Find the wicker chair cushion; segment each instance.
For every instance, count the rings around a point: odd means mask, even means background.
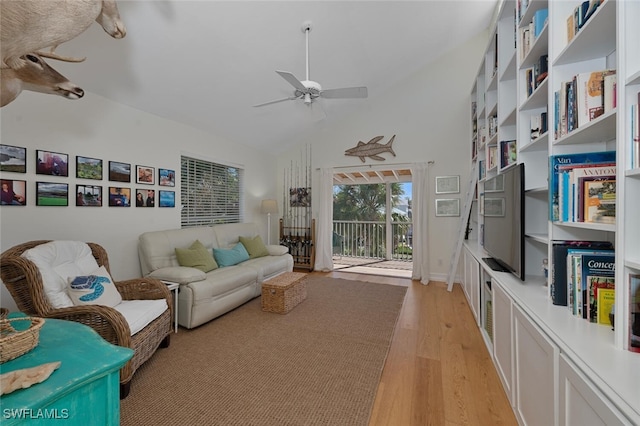
[[[168,307],[166,299],[155,299],[151,300],[124,300],[113,308],[118,311],[124,316],[129,326],[132,336],[144,328],[150,323],[166,311]]]
[[[55,308],[72,307],[73,303],[67,293],[68,285],[67,281],[68,277],[72,277],[89,274],[98,269],[98,265],[87,243],[76,241],[52,241],[37,246],[25,251],[22,256],[35,264],[41,274],[45,293],[50,304]]]
[[[88,275],[84,275],[75,277],[69,277],[69,286],[68,293],[74,305],[101,305],[114,307],[122,301],[122,297],[116,288],[110,275],[104,266],[100,266],[97,270]]]

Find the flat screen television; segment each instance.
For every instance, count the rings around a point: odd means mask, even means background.
[[[484,186],[484,249],[492,257],[483,259],[492,269],[512,273],[524,281],[525,277],[524,256],[524,216],[525,212],[524,197],[524,164],[518,164],[493,177],[486,180]]]

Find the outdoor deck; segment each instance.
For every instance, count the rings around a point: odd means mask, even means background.
[[[412,266],[412,261],[388,260],[345,256],[333,256],[334,267],[334,271],[359,273],[386,276],[405,278],[411,278]]]

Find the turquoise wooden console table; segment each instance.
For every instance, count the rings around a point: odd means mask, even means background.
[[[15,359],[0,365],[0,374],[19,369],[32,367],[49,362],[61,361],[60,367],[52,373],[48,379],[27,389],[20,389],[0,397],[0,424],[5,425],[94,425],[99,426],[118,425],[120,421],[119,370],[133,355],[134,350],[113,345],[104,340],[91,328],[82,324],[63,320],[47,319],[41,329],[38,346],[31,351]]]

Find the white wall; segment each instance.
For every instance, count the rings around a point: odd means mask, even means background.
[[[214,161],[242,166],[245,171],[245,222],[257,222],[264,230],[262,238],[266,238],[266,216],[260,213],[260,201],[264,198],[274,198],[276,194],[276,158],[272,155],[239,145],[162,118],[142,112],[89,93],[82,100],[72,101],[54,96],[23,92],[18,99],[1,110],[1,144],[27,147],[27,174],[3,173],[3,179],[27,180],[27,207],[0,206],[0,250],[5,250],[18,243],[38,239],[68,239],[97,242],[107,249],[114,279],[122,280],[141,276],[136,244],[138,235],[145,231],[176,228],[180,228],[180,154],[185,152]],[[108,181],[108,160],[130,163],[133,171],[139,165],[160,168],[176,169],[176,208],[122,208],[108,207],[108,186],[129,186],[134,194],[136,188],[171,189],[166,187],[137,185],[133,176],[131,185]],[[35,202],[35,181],[69,183],[69,207],[36,207]],[[69,177],[65,178],[35,174],[36,149],[69,154]],[[75,184],[103,185],[103,207],[75,207]],[[104,168],[102,181],[75,178],[76,155],[102,159]],[[0,306],[15,309],[15,304],[2,284]]]
[[[359,166],[363,164],[357,157],[344,156],[344,150],[355,146],[359,141],[368,142],[373,136],[385,135],[381,143],[385,143],[395,134],[394,148],[396,158],[385,152],[383,162],[367,159],[365,164],[392,164],[435,161],[430,171],[431,181],[431,195],[429,215],[430,249],[431,257],[430,262],[431,280],[446,280],[451,253],[456,244],[458,218],[435,217],[434,206],[434,177],[444,175],[461,175],[461,193],[450,197],[460,197],[462,207],[468,177],[471,151],[471,117],[470,94],[477,69],[486,48],[488,33],[484,32],[473,39],[446,54],[438,60],[384,93],[372,93],[360,112],[343,121],[341,125],[322,130],[308,138],[298,147],[292,148],[289,155],[283,155],[278,158],[279,178],[282,183],[283,171],[291,167],[291,160],[295,164],[306,144],[311,144],[313,169],[328,167]],[[312,204],[313,214],[317,219],[318,203],[314,203],[312,189]],[[332,111],[328,105],[325,111],[329,117]],[[317,181],[319,175],[316,171],[313,178]]]

